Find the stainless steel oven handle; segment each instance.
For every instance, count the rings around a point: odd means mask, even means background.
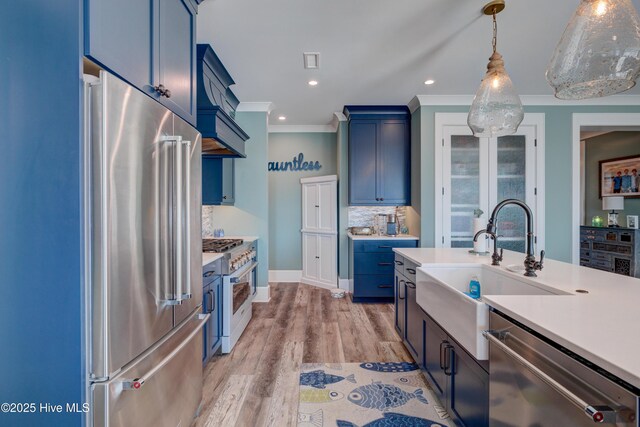
[[[245,270],[239,270],[233,273],[234,274],[230,276],[230,283],[238,283],[241,277],[251,272],[257,268],[259,264],[259,263],[255,262],[257,263],[252,264],[250,268],[248,268]]]
[[[175,357],[192,339],[202,328],[204,324],[209,320],[211,314],[198,314],[197,317],[199,321],[197,326],[187,337],[183,342],[170,353],[159,363],[150,370],[141,376],[135,379],[122,381],[123,390],[139,391],[143,386],[149,380]]]
[[[563,396],[583,412],[596,423],[601,423],[605,422],[610,423],[616,421],[616,414],[614,410],[608,406],[596,405],[590,405],[540,369],[513,350],[496,337],[497,333],[492,331],[483,331],[483,335],[489,342],[494,344],[501,350],[552,388]],[[505,336],[505,332],[500,335]]]

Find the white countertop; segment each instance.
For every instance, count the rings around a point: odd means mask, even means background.
[[[223,257],[223,253],[211,253],[207,252],[202,254],[202,263],[203,267],[210,263],[211,263]]]
[[[373,234],[375,235],[354,235],[349,232],[347,234],[350,239],[355,240],[419,240],[419,237],[407,234],[400,234],[395,236],[381,235]]]
[[[484,302],[640,389],[640,280],[615,274],[548,259],[544,259],[544,270],[537,272],[538,278],[527,278],[546,288],[573,293],[569,295],[520,296],[514,295],[483,296]],[[395,252],[423,266],[435,265],[491,264],[490,256],[470,255],[466,249],[393,248]],[[505,251],[504,260],[498,268],[506,270],[506,266],[514,264],[522,265],[524,254]],[[588,294],[575,293],[577,289],[588,290]],[[508,273],[520,278],[521,273]]]

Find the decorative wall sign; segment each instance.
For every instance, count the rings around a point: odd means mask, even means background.
[[[301,171],[315,171],[320,170],[322,166],[319,161],[304,161],[304,154],[300,152],[297,156],[293,157],[292,161],[276,162],[268,162],[268,171],[281,171],[279,172],[288,171],[294,172]]]

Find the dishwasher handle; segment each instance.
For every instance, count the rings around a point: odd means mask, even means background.
[[[507,355],[509,356],[567,399],[596,423],[616,423],[616,414],[615,410],[607,406],[599,405],[590,405],[540,369],[534,365],[504,343],[498,336],[505,337],[510,334],[507,332],[498,333],[493,331],[483,331],[483,335],[489,342],[494,344]]]

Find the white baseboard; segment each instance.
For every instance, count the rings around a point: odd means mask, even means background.
[[[302,270],[269,270],[269,283],[297,283],[301,281],[302,275]]]
[[[257,287],[256,289],[256,293],[254,297],[253,302],[269,302],[270,300],[270,290],[269,286],[265,287]]]
[[[349,279],[339,279],[338,287],[341,289],[348,291],[350,290],[350,286]]]
[[[322,288],[327,289],[335,289],[338,287],[335,285],[320,282],[310,279],[305,278],[301,278],[300,283],[302,283]]]

